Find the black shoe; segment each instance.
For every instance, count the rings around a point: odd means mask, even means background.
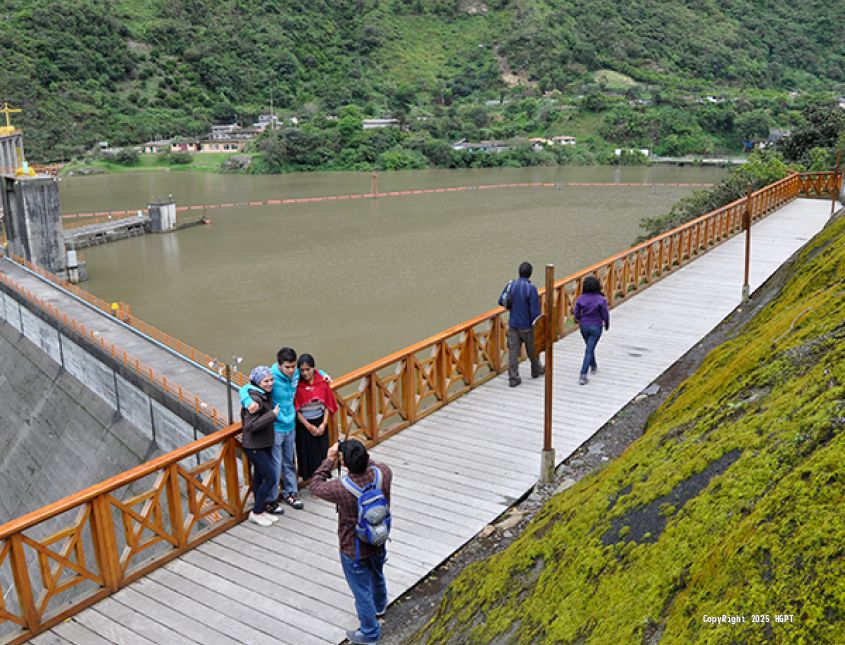
[[[265,512],[268,513],[279,516],[284,515],[285,510],[281,505],[276,502],[269,502],[265,507]]]
[[[292,494],[287,496],[284,500],[286,504],[287,504],[295,509],[299,510],[304,508],[304,503]]]
[[[382,619],[385,617],[386,611],[386,607],[385,609],[379,612],[375,612],[377,613],[375,615],[377,619]]]
[[[532,373],[532,378],[537,378],[545,374],[545,368],[543,365],[536,373]]]
[[[516,387],[520,385],[522,381],[521,378],[520,379],[514,380],[510,380],[508,385],[512,388]]]

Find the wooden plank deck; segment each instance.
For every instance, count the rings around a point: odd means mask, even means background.
[[[289,510],[279,523],[267,530],[245,522],[32,640],[40,645],[119,643],[288,643],[292,645],[337,643],[344,639],[344,630],[357,625],[352,598],[345,586],[337,554],[334,508],[304,493],[305,510]],[[396,599],[527,492],[536,483],[542,446],[543,380],[524,378],[521,387],[510,389],[503,374],[377,447],[373,454],[394,470],[393,506],[394,528],[386,572],[391,600]],[[575,333],[555,344],[555,411],[554,442],[558,462],[566,458],[636,395],[715,327],[740,301],[744,241],[739,235],[616,308],[611,314],[611,330],[603,336],[597,351],[599,370],[586,387],[576,384],[584,344]],[[821,200],[797,200],[753,226],[751,288],[757,288],[790,256],[825,225],[831,204]]]

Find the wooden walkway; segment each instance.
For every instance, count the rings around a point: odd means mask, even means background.
[[[338,560],[334,508],[305,494],[305,510],[289,510],[279,523],[267,530],[245,522],[32,640],[38,644],[173,643],[288,643],[292,645],[339,643],[346,629],[357,627],[352,598],[345,585]],[[542,444],[543,380],[527,378],[528,365],[522,364],[523,385],[511,390],[504,374],[378,446],[374,457],[389,464],[394,470],[393,506],[394,528],[386,570],[391,600],[399,597],[536,484]],[[624,303],[611,313],[611,328],[598,345],[599,372],[586,387],[576,383],[584,343],[574,333],[555,345],[555,416],[554,439],[558,462],[568,456],[646,386],[698,342],[739,303],[744,239],[739,235]],[[829,201],[797,200],[753,226],[751,288],[757,288],[792,254],[824,226],[830,210]]]

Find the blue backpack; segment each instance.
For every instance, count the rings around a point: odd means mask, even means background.
[[[502,291],[499,297],[498,302],[499,305],[509,310],[511,309],[513,297],[512,298],[512,293],[514,282],[514,280],[510,280],[505,286]]]
[[[356,560],[359,559],[359,541],[375,546],[383,546],[388,539],[391,526],[391,517],[388,502],[382,491],[382,473],[377,467],[371,466],[375,479],[362,488],[352,482],[348,475],[341,478],[341,483],[357,500],[357,522],[354,528],[356,536]]]

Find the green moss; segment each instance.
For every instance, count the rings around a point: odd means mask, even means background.
[[[845,425],[845,218],[840,218],[813,240],[801,254],[779,296],[748,324],[741,335],[714,350],[695,375],[685,382],[654,415],[644,436],[607,468],[551,500],[509,549],[466,570],[450,587],[434,619],[419,633],[418,642],[488,642],[498,636],[512,642],[640,643],[662,630],[661,643],[832,643],[845,632],[845,534],[844,495]],[[618,519],[659,499],[734,449],[742,455],[681,508],[668,504],[660,509],[667,525],[654,542],[603,544],[601,538]],[[703,622],[704,615],[746,615],[746,623],[726,626]],[[752,623],[751,614],[770,614],[769,625]],[[793,614],[794,622],[774,623],[774,614]]]

